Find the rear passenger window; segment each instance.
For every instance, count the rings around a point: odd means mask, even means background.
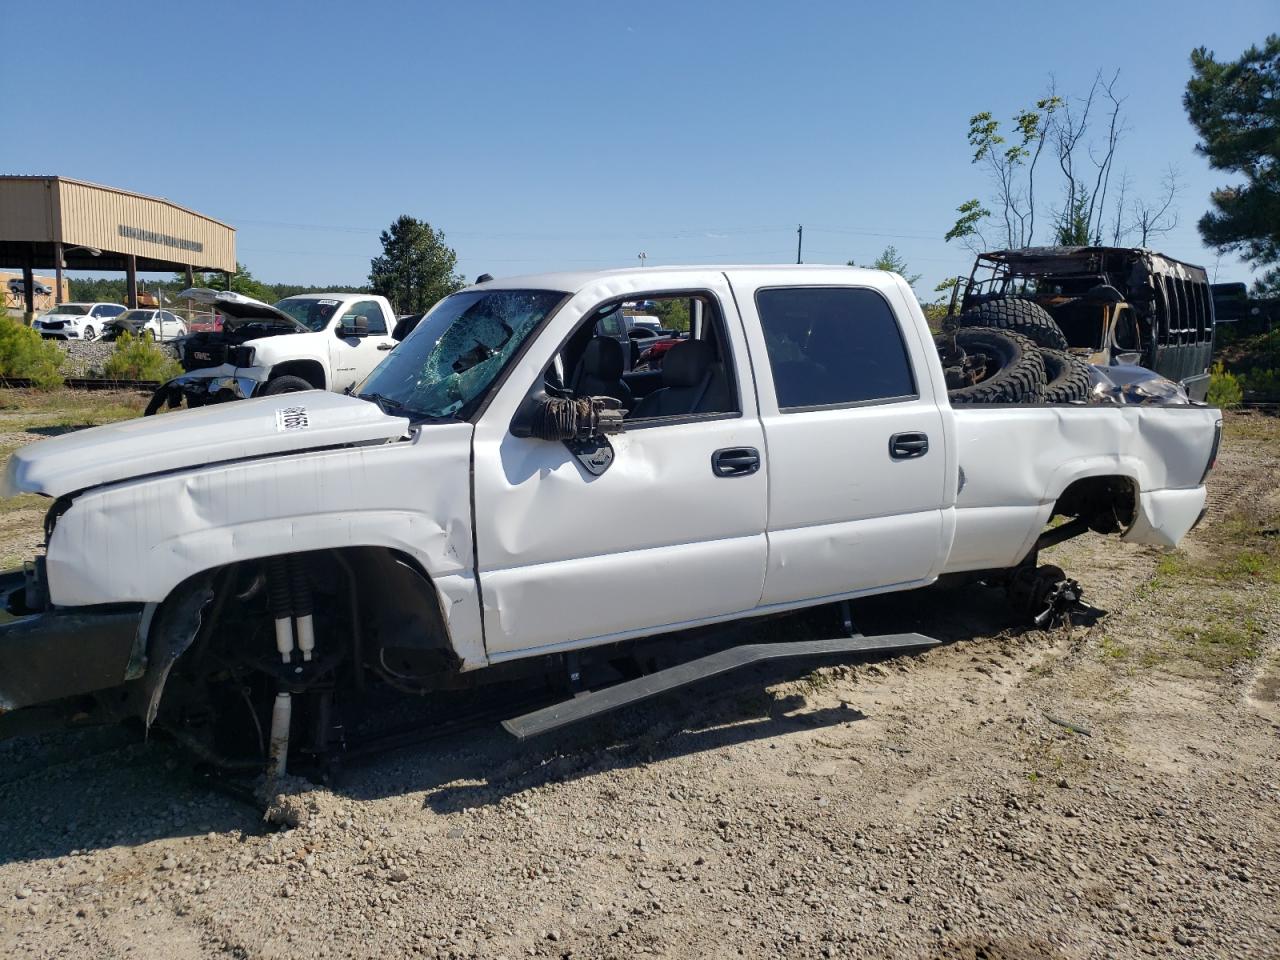
[[[873,290],[862,288],[776,288],[757,291],[756,298],[780,410],[915,398],[916,389],[901,331],[887,302]]]

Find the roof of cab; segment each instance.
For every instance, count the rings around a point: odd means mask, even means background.
[[[727,275],[768,272],[807,273],[840,271],[849,273],[851,277],[865,280],[884,275],[884,271],[833,264],[708,264],[692,265],[631,267],[592,271],[570,271],[523,275],[490,280],[464,288],[466,292],[487,289],[543,289],[574,293],[597,281],[621,277],[656,277],[682,273],[718,273]]]

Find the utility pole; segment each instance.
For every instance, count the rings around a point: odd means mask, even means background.
[[[796,264],[802,264],[802,251],[803,229],[803,225],[799,224],[797,230],[798,239],[797,244],[797,255]]]
[[[642,268],[646,266],[647,253],[641,251],[638,255],[638,259]]]

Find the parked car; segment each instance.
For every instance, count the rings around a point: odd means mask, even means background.
[[[223,317],[220,330],[195,333],[179,342],[179,355],[185,373],[158,388],[146,410],[149,415],[164,406],[199,406],[207,403],[315,389],[343,392],[365,378],[396,344],[391,334],[396,318],[386,298],[367,294],[333,293],[304,294],[284,299],[273,306],[232,292],[197,288],[182,291],[178,297],[213,307]]]
[[[127,309],[124,305],[109,303],[87,303],[64,303],[53,308],[33,321],[32,327],[46,339],[81,340],[94,340],[103,332],[109,322],[124,313]]]
[[[7,285],[10,294],[16,297],[21,296],[25,294],[25,284],[23,280],[15,278],[9,280]],[[52,287],[40,281],[33,281],[33,292],[38,295],[50,295],[54,292]]]
[[[1182,385],[1192,399],[1203,400],[1207,394],[1215,324],[1213,295],[1205,268],[1180,262],[1146,248],[1088,247],[1032,247],[979,254],[969,278],[961,278],[953,293],[952,311],[961,323],[1012,328],[1028,334],[1044,346],[1076,352],[1090,364],[1138,364]]]
[[[621,641],[931,584],[949,574],[1004,584],[1025,614],[1043,618],[1074,591],[1061,569],[1037,566],[1038,550],[1089,531],[1160,547],[1175,546],[1203,515],[1222,414],[1208,407],[951,403],[938,350],[909,285],[895,274],[844,267],[767,266],[716,269],[698,267],[539,275],[491,282],[445,297],[351,396],[315,390],[93,428],[23,446],[11,455],[0,494],[42,495],[49,502],[44,554],[0,583],[11,622],[0,625],[0,699],[14,725],[31,720],[30,706],[160,722],[212,755],[272,756],[270,770],[283,771],[292,736],[298,756],[341,750],[341,706],[392,688],[421,694],[494,678],[577,669],[580,657],[617,658]],[[618,340],[596,333],[622,299],[659,298],[673,289],[689,302],[692,334],[667,352],[659,382],[620,371]],[[580,698],[510,725],[526,735],[726,667],[715,657]],[[822,641],[819,652],[929,645],[929,639],[909,634]],[[984,361],[986,383],[1043,372],[1033,351],[1008,362]],[[362,298],[352,298],[313,323],[319,332],[256,340],[261,345],[321,336]],[[729,652],[731,666],[782,654],[786,643]],[[288,318],[306,317],[321,297],[279,305]],[[994,330],[989,344],[1031,342]],[[663,509],[634,509],[658,496]]]
[[[120,333],[127,332],[133,337],[162,341],[170,341],[186,335],[189,327],[185,321],[168,310],[152,309],[133,309],[127,311],[108,323],[102,335],[103,339],[111,341],[117,338]]]

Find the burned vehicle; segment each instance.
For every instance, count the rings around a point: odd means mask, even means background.
[[[984,339],[1012,344],[1018,356],[953,402],[938,349],[910,286],[896,274],[839,266],[641,268],[491,280],[443,298],[351,395],[316,390],[256,398],[87,429],[23,446],[10,457],[0,493],[46,497],[45,547],[26,567],[0,582],[0,735],[41,719],[142,719],[215,756],[280,772],[287,763],[341,754],[355,738],[351,706],[404,694],[423,704],[503,678],[526,696],[561,676],[563,701],[525,712],[518,695],[503,703],[509,731],[528,737],[736,667],[767,659],[923,648],[937,642],[912,632],[862,637],[851,626],[832,638],[748,644],[689,659],[689,633],[672,642],[687,658],[672,668],[640,669],[613,686],[579,689],[584,667],[624,661],[623,653],[694,628],[929,586],[951,574],[1002,584],[1023,616],[1042,624],[1079,592],[1060,568],[1037,563],[1040,550],[1090,530],[1146,545],[1174,546],[1203,516],[1222,415],[1212,408],[1045,404],[1042,363],[1029,339],[994,329]],[[619,343],[600,328],[625,301],[678,301],[691,319],[689,336],[670,347],[659,371],[623,371]],[[988,402],[1011,381],[1029,383],[1026,401]]]
[[[371,294],[333,293],[301,294],[270,305],[230,291],[193,288],[183,291],[179,297],[213,307],[223,317],[221,328],[193,333],[178,345],[183,374],[157,388],[145,412],[152,415],[162,407],[201,406],[211,403],[314,389],[342,392],[366,377],[396,344],[391,334],[396,321],[388,300]]]
[[[1203,400],[1207,393],[1214,331],[1214,303],[1206,271],[1147,249],[1091,246],[1087,247],[1032,247],[979,254],[969,277],[960,279],[953,291],[950,313],[962,324],[1003,327],[1026,333],[1046,348],[1069,351],[1092,365],[1141,365],[1183,386],[1192,400]]]

